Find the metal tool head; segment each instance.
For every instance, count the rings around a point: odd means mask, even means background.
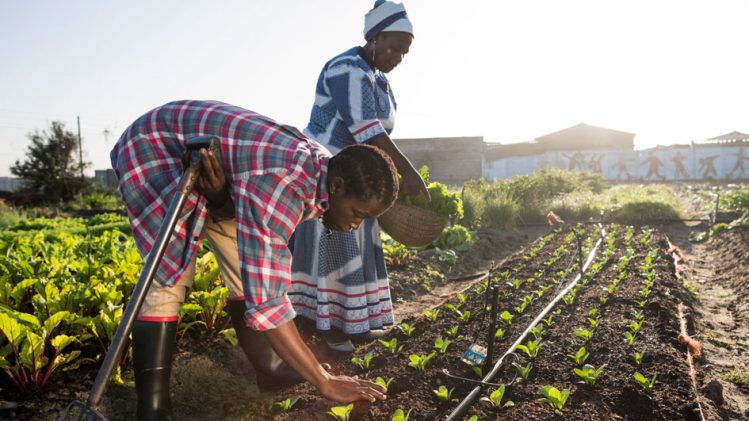
[[[220,150],[220,141],[218,137],[210,135],[203,135],[201,136],[195,136],[187,138],[185,142],[185,151],[182,159],[183,167],[186,168],[198,162],[200,159],[199,153],[195,153],[202,149],[206,149],[214,154],[220,160],[219,156]]]
[[[62,414],[59,420],[62,421],[107,421],[106,417],[85,403],[77,400],[70,402]]]

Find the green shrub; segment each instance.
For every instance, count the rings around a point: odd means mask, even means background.
[[[749,188],[744,188],[737,190],[728,192],[728,193],[721,195],[719,205],[720,209],[721,208],[732,210],[736,210],[749,209]]]

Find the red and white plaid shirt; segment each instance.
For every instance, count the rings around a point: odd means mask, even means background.
[[[221,139],[221,163],[229,183],[235,208],[240,271],[248,310],[246,317],[248,326],[256,330],[272,329],[295,318],[295,312],[285,293],[290,281],[290,254],[287,246],[288,240],[298,223],[321,216],[327,206],[327,167],[330,154],[324,147],[309,139],[295,128],[280,124],[260,114],[216,101],[177,101],[159,107],[138,118],[122,135],[111,153],[111,161],[119,180],[119,188],[126,204],[133,232],[141,255],[145,256],[151,249],[182,173],[182,156],[186,139],[196,136],[213,135]],[[164,285],[173,285],[196,255],[208,214],[205,199],[193,191],[189,196],[156,274],[156,280]]]

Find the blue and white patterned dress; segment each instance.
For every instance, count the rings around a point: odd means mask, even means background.
[[[376,219],[366,219],[355,232],[337,232],[327,235],[324,227],[319,221],[309,221],[298,226],[293,239],[292,280],[288,295],[298,314],[315,321],[318,330],[327,331],[334,327],[349,335],[360,334],[394,324],[389,285],[380,238],[379,226]],[[371,141],[380,134],[392,132],[396,105],[394,97],[384,74],[376,73],[358,53],[359,48],[355,47],[335,57],[324,66],[317,83],[315,101],[305,134],[327,147],[334,155],[346,146]]]

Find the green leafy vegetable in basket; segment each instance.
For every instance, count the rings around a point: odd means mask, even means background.
[[[426,184],[431,197],[431,201],[427,201],[427,199],[421,196],[402,196],[398,199],[400,203],[409,206],[415,206],[436,212],[447,216],[451,218],[457,216],[459,219],[463,217],[463,204],[458,193],[451,193],[446,186],[436,181],[429,182],[429,167],[423,166],[419,171],[419,173]]]

